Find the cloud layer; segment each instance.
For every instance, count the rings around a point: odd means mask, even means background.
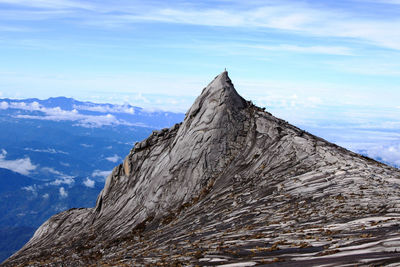
[[[64,198],[68,197],[68,193],[65,189],[64,187],[60,187],[59,190],[59,194],[60,198]]]
[[[90,178],[87,177],[85,181],[83,183],[86,187],[90,188],[94,188],[95,184],[95,181],[90,179]]]
[[[102,115],[91,115],[81,114],[77,109],[69,110],[64,110],[59,107],[47,108],[41,105],[37,102],[28,103],[22,102],[12,102],[8,103],[3,100],[0,104],[1,109],[18,109],[28,111],[38,111],[43,113],[45,115],[17,115],[14,117],[21,119],[35,119],[39,120],[60,121],[73,121],[77,122],[77,125],[85,127],[98,127],[114,125],[127,125],[131,126],[134,124],[121,120],[117,119],[114,115],[110,114]],[[56,153],[57,151],[50,149],[46,150],[36,150],[36,152],[41,152]],[[111,108],[107,109],[111,111]]]
[[[106,157],[106,160],[111,161],[109,162],[117,163],[121,158],[117,155],[115,153],[115,155],[108,157]]]
[[[8,4],[11,8],[7,10],[3,10],[0,14],[4,19],[21,21],[48,20],[59,18],[74,20],[82,25],[107,29],[112,28],[122,28],[128,25],[134,25],[141,22],[151,22],[206,26],[255,28],[262,29],[272,29],[306,35],[315,36],[349,38],[387,48],[400,49],[400,35],[397,30],[400,26],[400,19],[395,16],[391,16],[389,11],[386,17],[372,14],[374,13],[359,13],[368,9],[361,9],[362,5],[368,4],[378,9],[385,9],[396,8],[398,1],[355,1],[349,1],[348,5],[344,8],[327,4],[315,4],[311,1],[251,1],[247,3],[236,1],[216,1],[207,5],[192,1],[188,1],[184,4],[177,1],[166,2],[152,1],[145,4],[135,1],[119,1],[111,6],[105,3],[89,1],[68,1],[64,0],[50,1],[21,1],[1,0],[0,4]]]
[[[74,109],[78,110],[82,110],[98,112],[105,113],[118,113],[135,114],[135,108],[129,105],[97,105],[93,104],[91,105],[87,104],[85,105],[73,105]]]
[[[26,151],[29,151],[41,153],[58,154],[63,154],[67,155],[70,153],[62,151],[54,149],[55,148],[39,149],[29,148],[25,148]]]
[[[21,158],[22,159],[7,160],[6,158],[7,154],[6,150],[2,149],[0,155],[0,168],[3,168],[8,169],[17,173],[19,173],[23,175],[30,175],[32,171],[36,170],[38,165],[34,165],[31,161],[29,157]]]
[[[94,172],[93,170],[92,176],[93,178],[98,177],[99,177],[105,180],[107,177],[112,171],[113,170],[105,171],[99,170],[95,170]]]
[[[360,143],[351,144],[353,150],[359,153],[367,156],[390,165],[400,168],[400,143],[383,143],[385,144],[373,143],[366,144]]]

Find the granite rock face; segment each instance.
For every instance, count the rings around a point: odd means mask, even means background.
[[[237,263],[239,267],[269,264],[276,266],[319,266],[388,265],[400,262],[400,232],[400,171],[344,149],[295,127],[246,101],[236,92],[227,72],[223,72],[206,87],[186,114],[185,120],[169,129],[156,130],[145,140],[136,144],[122,164],[116,167],[108,178],[94,209],[73,209],[53,216],[38,229],[32,239],[18,252],[5,262],[4,266],[58,266],[62,264],[69,266],[112,265],[129,266],[211,266]]]

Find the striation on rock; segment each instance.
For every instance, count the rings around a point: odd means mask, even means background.
[[[394,264],[400,262],[400,236],[398,232],[400,221],[400,171],[337,146],[295,127],[246,101],[236,91],[226,72],[222,72],[204,89],[187,113],[184,121],[168,129],[153,132],[147,139],[136,144],[122,164],[116,167],[108,178],[94,209],[74,209],[55,215],[42,225],[26,245],[3,264],[7,266],[56,266],[63,264],[70,266],[108,265],[129,266],[209,266],[236,263],[246,266],[269,264],[276,266],[353,266]]]

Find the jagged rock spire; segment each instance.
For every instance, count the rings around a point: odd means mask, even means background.
[[[224,105],[226,109],[242,109],[247,106],[247,102],[238,94],[233,85],[226,70],[214,78],[214,80],[205,88],[204,88],[200,96],[196,99],[194,103],[187,113],[189,117],[192,117],[200,111],[200,109],[204,110],[208,109],[208,113],[216,112],[220,112],[214,108],[222,104]]]
[[[249,265],[286,261],[287,265],[304,266],[324,265],[328,266],[369,264],[382,265],[400,261],[397,251],[400,240],[398,229],[400,214],[400,171],[346,150],[299,129],[246,102],[236,91],[225,70],[207,86],[189,110],[183,123],[161,131],[157,131],[134,147],[121,165],[114,169],[98,199],[96,208],[70,210],[54,216],[43,224],[28,243],[5,264],[10,266],[33,263],[36,267],[50,261],[52,265],[118,265],[122,263],[134,266],[155,265],[169,263],[188,266],[216,264],[213,257],[218,257],[225,263],[243,263],[242,257],[249,261]]]
[[[149,217],[160,217],[199,196],[201,190],[206,184],[214,183],[215,179],[226,167],[230,158],[235,156],[239,152],[238,148],[229,144],[239,141],[237,137],[244,134],[247,102],[237,93],[226,71],[224,71],[213,80],[203,91],[188,111],[185,119],[181,125],[161,135],[153,135],[139,144],[132,154],[128,155],[124,162],[124,168],[119,168],[106,180],[106,185],[99,198],[96,210],[98,210],[94,222],[102,221],[104,216],[110,219],[121,217],[134,213],[135,217],[124,223],[128,228],[132,225],[139,223]],[[115,226],[109,230],[115,232]],[[115,211],[115,206],[121,207]]]

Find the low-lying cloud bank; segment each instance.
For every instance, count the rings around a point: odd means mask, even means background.
[[[23,150],[29,151],[41,153],[58,154],[63,154],[68,155],[69,153],[64,151],[53,149],[55,148],[40,149],[36,149],[27,147]]]
[[[73,105],[74,109],[79,110],[83,110],[96,112],[107,113],[120,113],[131,114],[135,114],[135,108],[129,105],[113,105],[103,104],[99,105],[93,104],[87,104],[85,105]]]
[[[60,198],[64,198],[68,197],[68,193],[65,189],[64,187],[60,187],[59,190],[59,192]]]
[[[146,109],[132,106],[128,104],[121,105],[113,104],[104,104],[88,102],[83,102],[72,99],[61,97],[56,98],[50,98],[46,100],[26,99],[22,100],[0,99],[0,111],[5,111],[10,116],[20,119],[30,119],[54,121],[71,121],[77,123],[74,125],[90,128],[96,128],[104,126],[112,126],[121,125],[131,127],[140,127],[161,128],[168,127],[182,120],[185,114],[164,111],[157,109]]]
[[[30,175],[32,171],[36,170],[38,165],[34,165],[29,157],[21,158],[20,159],[8,160],[6,158],[7,154],[6,150],[2,149],[0,155],[0,168],[4,168],[23,175]]]
[[[98,177],[99,177],[105,180],[107,177],[112,171],[113,170],[105,171],[99,170],[95,170],[94,172],[93,170],[92,176],[93,178]]]
[[[386,145],[372,145],[368,147],[363,149],[360,149],[356,152],[358,152],[367,156],[378,160],[394,166],[398,168],[400,168],[400,144],[388,144]]]
[[[371,113],[371,107],[343,106],[323,106],[324,100],[316,97],[301,99],[297,94],[283,97],[271,95],[257,98],[257,105],[266,106],[276,116],[286,119],[291,123],[305,129],[314,129],[313,133],[356,152],[398,167],[400,166],[400,155],[399,150],[400,132],[399,109],[385,109],[378,110]],[[120,125],[133,126],[145,126],[126,121],[120,118],[118,114],[138,115],[141,111],[137,111],[133,106],[127,105],[98,104],[87,102],[80,102],[71,106],[69,110],[65,110],[60,107],[46,107],[37,102],[10,100],[0,101],[0,110],[14,109],[28,111],[24,113],[10,115],[22,119],[31,119],[57,121],[74,121],[78,126],[89,127],[96,127]],[[29,157],[13,160],[6,160],[6,152],[0,155],[0,167],[9,169],[24,175],[28,175],[38,167],[31,162]],[[54,154],[66,154],[68,153],[51,148],[31,148],[27,147],[26,151],[38,152]],[[90,177],[105,179],[111,171],[95,170]],[[117,155],[111,155],[103,159],[116,164],[122,158]],[[64,178],[62,174],[52,171],[57,177]],[[86,148],[92,145],[80,144]]]
[[[58,107],[55,108],[41,108],[40,111],[44,113],[44,116],[36,115],[16,115],[16,118],[25,119],[50,120],[48,121],[76,121],[78,126],[89,127],[97,127],[115,125],[131,125],[127,122],[119,120],[114,116],[110,114],[104,115],[87,115],[81,114],[75,109],[71,111],[63,110]]]
[[[2,101],[0,104],[0,109],[4,110],[9,109],[18,109],[33,112],[39,112],[44,113],[39,115],[37,114],[31,115],[25,114],[15,115],[16,118],[23,119],[50,120],[48,121],[76,121],[78,126],[87,127],[98,127],[115,125],[138,126],[143,126],[142,124],[138,125],[116,118],[111,112],[124,113],[134,114],[134,109],[121,106],[117,106],[115,109],[98,106],[78,106],[84,110],[89,110],[101,112],[110,112],[110,113],[102,115],[93,115],[83,114],[78,111],[78,109],[66,110],[59,107],[53,107],[51,108],[45,107],[37,102],[28,103],[22,102],[10,102]]]
[[[115,153],[115,155],[108,157],[106,157],[106,161],[107,160],[113,163],[117,163],[121,158],[117,155]]]
[[[90,179],[91,178],[86,178],[85,182],[84,180],[83,183],[84,185],[89,188],[94,188],[95,184],[95,181]]]

